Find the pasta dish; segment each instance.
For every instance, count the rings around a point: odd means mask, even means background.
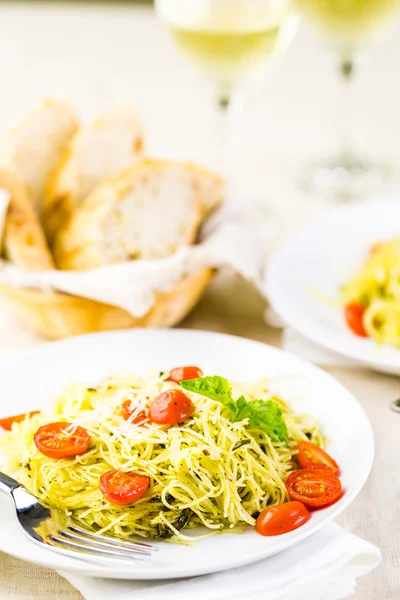
[[[299,500],[309,507],[322,506],[337,499],[341,491],[337,465],[323,449],[324,439],[317,421],[309,415],[296,414],[285,400],[270,393],[268,379],[253,384],[233,383],[219,376],[204,377],[197,367],[181,367],[168,372],[161,372],[145,377],[124,374],[115,375],[92,387],[77,382],[67,387],[56,401],[50,413],[36,412],[0,420],[0,425],[7,431],[0,439],[0,444],[5,456],[3,470],[16,475],[18,480],[46,506],[60,510],[65,516],[96,532],[125,537],[134,536],[184,542],[194,541],[188,530],[199,528],[195,539],[245,525],[255,526],[260,514],[273,507],[301,503],[288,500]],[[321,493],[321,482],[327,479],[326,491]],[[315,485],[318,493],[308,491]],[[304,472],[304,478],[293,477]],[[287,484],[291,477],[294,485]]]
[[[341,290],[341,302],[344,307],[346,320],[352,332],[361,337],[370,337],[380,344],[387,344],[400,347],[400,240],[377,243],[372,246],[366,259]]]

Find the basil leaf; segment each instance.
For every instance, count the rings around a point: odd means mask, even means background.
[[[219,376],[209,376],[190,380],[185,380],[180,382],[180,386],[184,389],[191,392],[197,393],[212,400],[217,401],[230,408],[235,412],[236,410],[235,404],[232,395],[231,387],[227,379]]]
[[[249,425],[253,427],[259,427],[266,431],[272,440],[288,444],[288,430],[282,416],[282,411],[276,402],[270,400],[266,401],[262,400],[254,400],[249,402],[249,407],[252,415],[249,418]]]
[[[273,441],[288,443],[288,433],[286,425],[283,419],[281,410],[276,402],[261,400],[251,400],[248,403],[242,395],[236,402],[237,410],[234,420],[235,422],[247,419],[250,427],[259,427],[266,431]]]
[[[219,376],[209,376],[190,380],[185,380],[180,382],[180,386],[184,389],[191,392],[197,393],[212,400],[219,402],[225,406],[231,411],[231,422],[238,422],[248,418],[249,427],[258,427],[264,430],[270,436],[273,441],[288,443],[288,432],[287,427],[282,416],[282,412],[277,403],[270,400],[255,400],[247,401],[244,396],[240,396],[236,401],[232,398],[232,389],[227,379]]]
[[[244,396],[241,396],[237,399],[236,404],[236,410],[235,421],[240,421],[246,418],[249,418],[251,412],[249,406],[249,402],[246,400]]]

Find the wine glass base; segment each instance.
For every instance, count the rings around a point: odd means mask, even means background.
[[[312,165],[308,170],[304,179],[302,187],[319,195],[326,197],[331,200],[341,202],[351,202],[366,199],[381,189],[391,176],[391,169],[385,164],[372,162],[355,156],[351,154],[342,154],[325,162]]]

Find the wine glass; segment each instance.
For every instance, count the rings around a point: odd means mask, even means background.
[[[196,66],[201,68],[214,83],[218,105],[225,117],[221,126],[220,153],[223,159],[225,174],[232,176],[234,172],[230,136],[232,132],[234,110],[231,104],[232,94],[249,76],[279,54],[282,49],[287,46],[294,33],[297,19],[291,9],[291,0],[156,0],[156,9],[159,16],[164,21],[177,45]]]
[[[350,91],[355,69],[355,61],[360,49],[373,40],[400,13],[400,0],[293,0],[296,6],[304,17],[322,34],[339,59],[339,72],[342,84],[342,147],[340,153],[310,167],[304,182],[307,188],[339,201],[350,201],[364,197],[369,192],[378,188],[388,176],[390,171],[386,165],[371,161],[364,157],[356,155],[352,150],[349,143],[349,125]]]
[[[176,43],[196,65],[203,69],[215,82],[218,101],[222,109],[227,107],[233,91],[240,81],[247,76],[249,72],[269,60],[289,39],[289,28],[290,0],[156,0],[156,8],[160,17],[165,21]]]

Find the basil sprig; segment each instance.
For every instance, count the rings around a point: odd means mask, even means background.
[[[237,400],[233,400],[231,387],[227,379],[217,376],[208,376],[191,380],[185,380],[180,382],[180,386],[187,391],[193,392],[223,404],[230,412],[230,421],[237,422],[247,419],[250,427],[258,427],[264,430],[270,437],[274,441],[288,444],[288,430],[283,418],[281,410],[277,403],[272,400],[260,400],[256,399],[247,401],[244,396],[240,396]]]

